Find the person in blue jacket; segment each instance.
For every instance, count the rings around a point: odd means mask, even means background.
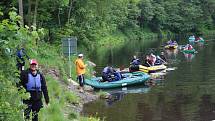
[[[102,77],[103,81],[106,81],[111,82],[112,80],[111,74],[112,76],[114,72],[114,71],[113,67],[109,66],[107,66],[103,69],[102,73]]]
[[[122,76],[120,72],[118,71],[114,71],[113,76],[114,74],[114,78],[113,81],[118,81],[122,79]]]
[[[137,57],[138,56],[134,55],[132,60],[130,64],[134,66],[140,65],[141,62],[140,61]]]
[[[21,72],[20,77],[20,86],[25,87],[23,88],[27,91],[26,92],[30,93],[30,98],[28,99],[23,100],[23,103],[28,106],[27,107],[24,111],[24,115],[26,120],[29,120],[30,118],[30,114],[32,111],[32,121],[38,121],[38,114],[40,110],[43,106],[42,99],[42,95],[43,93],[45,100],[45,102],[48,106],[49,102],[49,99],[48,92],[44,75],[38,70],[37,69],[38,64],[37,60],[33,59],[31,60],[30,61],[30,68]]]

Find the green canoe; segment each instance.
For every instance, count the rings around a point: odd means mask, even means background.
[[[147,74],[143,72],[135,72],[131,73],[126,73],[121,75],[124,77],[122,80],[110,82],[101,82],[102,78],[100,77],[95,77],[90,79],[86,79],[85,82],[85,84],[89,85],[95,88],[102,89],[114,88],[119,87],[124,87],[130,85],[139,84],[143,83],[151,77]]]
[[[183,50],[181,51],[187,54],[193,54],[197,52],[195,49],[191,49],[193,50]]]

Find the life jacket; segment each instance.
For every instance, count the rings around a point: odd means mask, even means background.
[[[121,72],[114,72],[114,79],[115,77],[114,81],[117,81],[122,79],[122,77],[120,73]]]
[[[157,58],[154,64],[155,65],[161,65],[162,63],[161,59],[159,58]]]
[[[188,47],[188,50],[192,50],[193,48],[190,44]]]
[[[28,91],[41,91],[41,76],[42,75],[38,74],[34,77],[31,73],[28,73],[28,83],[26,85],[27,88],[25,89]]]
[[[140,65],[140,60],[139,59],[135,59],[132,61],[132,65]]]

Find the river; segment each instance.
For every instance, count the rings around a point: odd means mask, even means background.
[[[95,60],[95,62],[98,66],[96,67],[97,75],[100,75],[101,69],[106,65],[111,65],[115,67],[127,67],[129,64],[133,54],[137,55],[141,60],[147,54],[153,52],[158,55],[162,51],[164,51],[170,64],[169,67],[175,67],[176,69],[167,73],[163,78],[154,80],[152,84],[146,86],[142,85],[132,87],[128,87],[110,90],[106,90],[111,93],[113,98],[107,100],[101,99],[85,104],[83,108],[82,115],[98,117],[107,121],[210,121],[215,120],[215,55],[215,42],[213,39],[208,37],[208,41],[204,44],[195,44],[194,48],[199,52],[194,55],[186,55],[179,51],[165,51],[162,46],[163,42],[159,40],[141,41],[132,41],[119,48],[111,48],[104,50],[95,51],[90,57]],[[177,42],[180,44],[186,44],[186,39],[183,39]]]

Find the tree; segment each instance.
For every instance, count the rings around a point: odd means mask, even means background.
[[[24,21],[23,8],[23,1],[21,0],[19,0],[19,14],[21,17],[21,23],[20,21],[22,27],[24,25]]]

